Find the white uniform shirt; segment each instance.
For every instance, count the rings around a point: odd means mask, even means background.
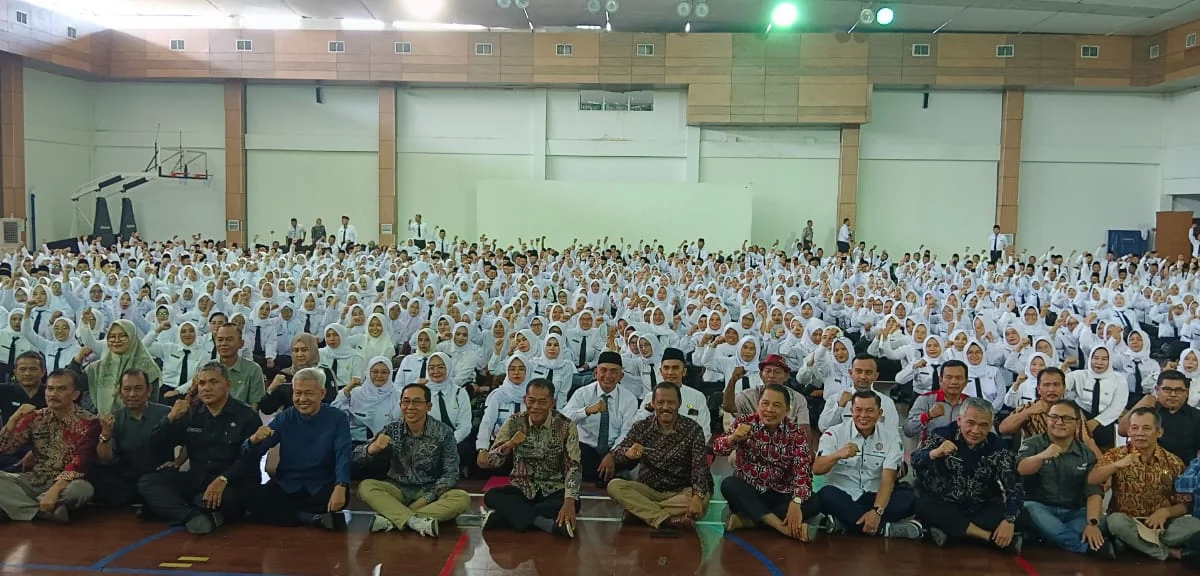
[[[827,430],[844,421],[849,421],[851,417],[852,402],[848,402],[843,408],[838,406],[839,397],[828,397],[824,408],[818,421],[819,428],[823,431]],[[880,398],[883,414],[878,426],[885,427],[898,437],[903,423],[900,419],[893,400],[887,395],[872,388],[871,390]]]
[[[602,413],[587,415],[585,410],[600,400],[603,393],[598,382],[594,382],[579,389],[571,397],[562,413],[577,424],[580,443],[593,447],[598,447],[600,424]],[[609,417],[608,441],[610,448],[619,444],[624,438],[633,424],[639,417],[636,398],[628,391],[618,385],[609,395],[607,406]]]
[[[844,492],[853,500],[857,500],[865,493],[878,493],[884,469],[899,470],[903,458],[903,448],[899,437],[892,434],[889,428],[877,425],[871,436],[863,437],[850,418],[827,430],[822,434],[819,441],[818,456],[827,456],[836,452],[849,443],[858,445],[858,454],[854,457],[838,461],[825,476],[826,485],[835,487]]]

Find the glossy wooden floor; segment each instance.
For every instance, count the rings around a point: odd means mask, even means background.
[[[984,547],[938,548],[928,543],[862,537],[824,535],[816,544],[798,544],[764,531],[741,531],[725,536],[719,523],[724,504],[716,501],[696,533],[656,539],[644,524],[621,524],[619,507],[600,493],[585,497],[576,541],[568,541],[541,533],[483,532],[478,528],[480,497],[456,526],[444,525],[439,539],[422,538],[410,532],[369,535],[370,513],[354,512],[348,533],[332,534],[309,528],[280,529],[244,524],[228,525],[209,537],[197,537],[159,524],[139,522],[132,512],[88,510],[77,513],[71,525],[0,523],[0,574],[41,576],[98,573],[191,576],[233,576],[265,574],[283,576],[368,575],[426,576],[577,575],[662,576],[693,575],[724,576],[861,575],[884,574],[938,576],[969,574],[988,575],[1099,576],[1149,570],[1146,574],[1169,576],[1194,573],[1178,563],[1163,564],[1130,555],[1118,563],[1105,563],[1040,546],[1028,546],[1021,560]],[[465,486],[477,494],[483,487],[477,484]]]

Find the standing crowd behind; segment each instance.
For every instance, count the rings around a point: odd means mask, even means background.
[[[1109,560],[1123,553],[1178,560],[1200,552],[1200,522],[1193,507],[1200,480],[1200,327],[1196,260],[1107,253],[1017,255],[995,229],[984,250],[943,259],[923,249],[893,257],[854,240],[845,221],[832,254],[813,245],[811,220],[794,248],[748,246],[728,254],[706,248],[703,238],[674,247],[603,239],[554,249],[541,238],[501,249],[494,240],[462,241],[416,216],[401,247],[363,246],[347,217],[328,235],[318,219],[311,244],[294,220],[283,242],[243,249],[204,241],[128,242],[109,248],[81,241],[77,251],[8,254],[0,265],[0,302],[9,318],[0,336],[0,486],[0,519],[65,521],[85,504],[138,508],[140,514],[206,534],[233,520],[342,529],[351,488],[375,513],[371,531],[410,530],[432,538],[470,504],[458,481],[503,474],[512,483],[486,492],[484,529],[538,530],[574,538],[582,484],[595,482],[630,514],[660,530],[687,530],[705,515],[716,489],[728,503],[725,530],[764,528],[805,543],[823,534],[851,532],[934,542],[976,541],[1017,553],[1029,539]],[[734,473],[714,486],[711,461],[731,454]],[[273,474],[263,484],[258,464],[270,452]]]

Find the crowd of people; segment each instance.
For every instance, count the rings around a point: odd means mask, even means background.
[[[595,242],[552,248],[541,238],[502,248],[493,240],[433,239],[417,215],[400,247],[362,246],[347,219],[329,239],[306,244],[294,221],[283,242],[242,248],[206,241],[124,242],[111,248],[81,241],[78,251],[20,251],[0,263],[0,301],[9,319],[0,336],[0,459],[0,519],[65,521],[86,503],[124,508],[207,535],[229,520],[342,529],[352,494],[375,512],[371,531],[409,530],[432,538],[470,505],[460,480],[506,475],[511,483],[486,491],[484,529],[538,530],[574,538],[583,483],[596,483],[632,517],[663,531],[693,529],[718,491],[727,503],[725,530],[767,528],[796,541],[849,532],[934,542],[976,541],[1016,553],[1030,539],[1101,559],[1140,553],[1162,561],[1200,554],[1200,524],[1192,497],[1200,490],[1200,325],[1194,260],[1108,253],[1019,255],[995,230],[984,250],[941,259],[921,249],[897,257],[853,241],[847,221],[831,254],[812,244],[811,221],[795,248],[749,246],[727,254],[706,248],[702,239],[672,249],[653,243]],[[712,460],[732,455],[732,473],[715,484]],[[271,475],[264,485],[258,467],[269,452]]]

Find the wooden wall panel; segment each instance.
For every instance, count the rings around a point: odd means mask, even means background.
[[[853,125],[843,125],[841,133],[837,222],[838,227],[845,217],[850,219],[852,229],[855,225],[856,217],[860,147],[860,125]]]
[[[595,32],[587,33],[557,33],[535,34],[533,38],[533,79],[534,83],[555,84],[594,84],[599,82],[600,56],[600,34]],[[556,53],[558,44],[571,44],[571,56],[561,56]]]
[[[389,85],[378,88],[378,125],[379,135],[378,158],[379,171],[378,184],[378,210],[380,227],[378,234],[380,245],[396,245],[395,239],[402,231],[396,230],[397,214],[396,119],[396,94],[395,85]],[[384,225],[392,226],[392,233],[384,234]]]
[[[237,243],[244,246],[246,241],[246,161],[245,138],[245,105],[246,81],[237,79],[231,79],[225,81],[224,101],[225,123],[225,180],[226,184],[225,201],[226,219],[239,221],[240,226],[238,231],[230,231],[227,226],[226,239],[227,244]]]
[[[0,59],[0,213],[6,218],[27,218],[25,175],[24,96],[23,84],[24,58],[9,54],[1,54]],[[23,232],[22,239],[26,238]]]
[[[998,165],[996,203],[996,222],[1001,228],[1002,233],[1015,235],[1018,227],[1019,212],[1018,208],[1021,155],[1021,142],[1025,93],[1023,88],[1005,88],[1002,103],[1001,155]]]

